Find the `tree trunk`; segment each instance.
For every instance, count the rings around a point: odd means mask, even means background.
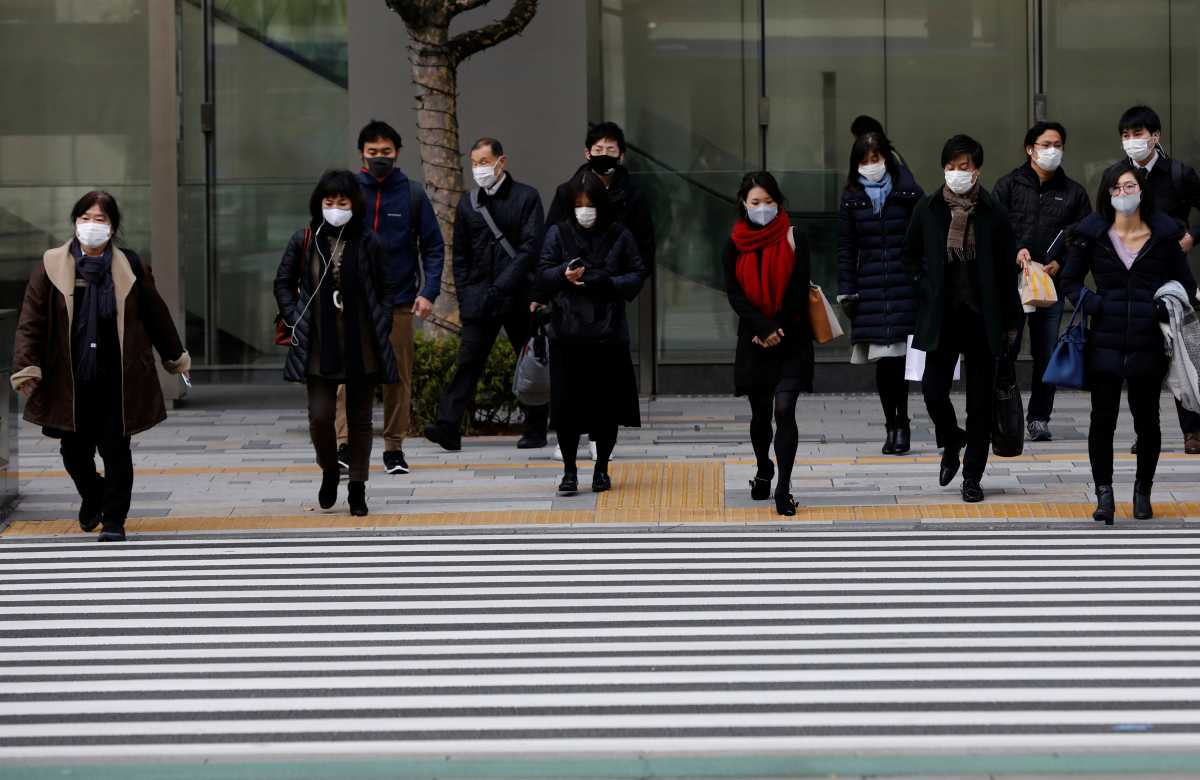
[[[464,192],[457,111],[457,81],[456,66],[446,46],[449,36],[448,19],[446,24],[410,29],[409,57],[417,105],[418,138],[425,189],[432,203],[445,243],[445,255],[440,295],[435,303],[433,322],[439,326],[437,333],[441,335],[457,329],[460,321],[452,267],[453,247],[453,228],[457,205]]]

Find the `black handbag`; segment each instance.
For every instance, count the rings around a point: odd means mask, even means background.
[[[1020,390],[1016,379],[1014,359],[1007,353],[997,359],[993,395],[992,431],[991,436],[993,453],[999,457],[1016,457],[1022,455],[1024,440],[1024,414]]]

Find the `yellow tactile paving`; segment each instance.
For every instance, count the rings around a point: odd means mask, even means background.
[[[1092,503],[1015,502],[970,504],[952,503],[911,506],[844,506],[800,507],[794,519],[779,518],[768,503],[759,508],[693,509],[655,507],[566,511],[532,511],[372,515],[364,520],[344,514],[309,513],[301,515],[153,518],[131,518],[126,525],[130,533],[355,528],[409,528],[442,526],[593,525],[635,523],[669,525],[685,523],[730,523],[953,520],[1091,519]],[[81,534],[74,519],[39,521],[16,521],[0,535],[8,536]],[[1200,518],[1200,502],[1163,502],[1155,504],[1156,519]],[[1127,508],[1118,508],[1118,520],[1129,521]]]
[[[724,463],[720,461],[677,461],[673,462],[621,462],[610,465],[610,473],[614,483],[620,489],[600,494],[596,509],[601,512],[615,510],[722,509],[724,505]]]

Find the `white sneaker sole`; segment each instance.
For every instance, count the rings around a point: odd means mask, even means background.
[[[390,467],[385,467],[385,473],[390,474],[409,474],[411,469],[401,466],[397,465]]]

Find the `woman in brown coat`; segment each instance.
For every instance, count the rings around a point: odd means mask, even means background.
[[[82,499],[78,522],[85,533],[103,525],[99,541],[125,541],[124,523],[130,506],[133,478],[130,437],[161,422],[167,415],[151,348],[157,350],[167,371],[185,375],[191,365],[165,303],[157,291],[150,271],[133,252],[116,247],[113,239],[120,227],[120,211],[113,196],[97,190],[82,197],[70,211],[76,237],[45,254],[30,277],[21,309],[14,351],[12,387],[27,398],[24,419],[42,426],[44,434],[61,440],[63,463]],[[94,460],[97,448],[104,463],[104,477],[97,474]]]

